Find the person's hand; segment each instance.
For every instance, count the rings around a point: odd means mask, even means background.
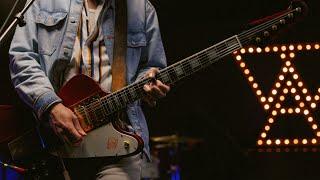
[[[150,83],[146,84],[145,84],[143,88],[146,93],[146,95],[143,99],[149,106],[154,107],[156,104],[156,100],[160,98],[165,97],[168,92],[170,91],[170,87],[169,86],[164,84],[160,81],[158,80],[156,80]],[[146,78],[154,78],[157,73],[159,73],[159,70],[156,68],[152,68],[146,72],[145,77]]]
[[[58,103],[51,108],[50,113],[50,125],[53,130],[56,134],[56,135],[60,137],[66,142],[74,145],[78,145],[86,134],[80,125],[80,124],[77,117],[69,108],[65,107],[62,103]]]

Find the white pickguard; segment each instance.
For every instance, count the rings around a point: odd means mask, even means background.
[[[130,154],[135,152],[138,148],[139,143],[136,139],[128,135],[119,132],[113,127],[112,123],[109,123],[92,131],[87,134],[80,146],[72,146],[65,143],[65,146],[58,150],[60,155],[65,158],[84,158],[95,157],[122,156]]]

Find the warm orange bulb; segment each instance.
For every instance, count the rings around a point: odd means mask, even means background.
[[[290,66],[291,64],[291,62],[290,61],[286,61],[286,66]]]
[[[318,96],[317,94],[314,98],[317,102],[320,98],[319,94]]]
[[[317,142],[317,140],[316,139],[312,139],[311,143],[312,141],[312,144],[316,144]]]
[[[266,47],[265,50],[265,52],[270,52],[270,48],[268,47]]]
[[[297,48],[298,50],[302,50],[303,46],[302,48],[302,45],[298,45]]]
[[[301,109],[300,111],[300,108],[295,108],[295,112],[298,113],[300,113]]]
[[[318,131],[317,133],[317,137],[320,137],[320,132]]]
[[[304,110],[304,114],[307,115],[309,114],[309,110]]]
[[[294,139],[293,142],[294,144],[298,144],[299,142],[299,140],[298,139]]]
[[[261,53],[262,51],[263,50],[259,47],[256,49],[257,53]]]
[[[245,69],[244,72],[247,76],[250,72],[249,69]]]
[[[268,131],[270,130],[270,126],[266,125],[268,126],[265,126],[265,130]]]
[[[315,44],[315,49],[317,49],[317,51],[320,47],[320,45],[319,44]]]
[[[308,117],[308,121],[311,122],[313,122],[313,118],[312,117]]]
[[[289,54],[290,58],[294,58],[295,57],[295,53],[290,52],[292,53]]]
[[[290,142],[288,139],[285,139],[284,142],[284,144],[288,145]]]
[[[306,99],[307,101],[311,101],[311,96],[307,96]]]
[[[277,46],[274,46],[273,49],[274,52],[277,52],[279,50]]]
[[[294,74],[293,77],[295,80],[298,79],[299,76],[296,74]]]
[[[302,144],[305,144],[303,145],[307,144],[307,139],[303,139],[302,142]]]
[[[312,129],[316,130],[318,127],[316,124],[313,124],[312,127]]]
[[[280,103],[276,103],[275,107],[278,109],[282,106],[281,105]]]
[[[256,93],[259,97],[262,93],[262,91],[261,90],[257,90]]]
[[[267,145],[271,145],[272,143],[272,141],[270,140],[268,140],[266,141]]]
[[[258,88],[258,84],[257,83],[253,83],[252,87],[253,85],[253,88],[257,89],[255,88]]]
[[[281,114],[285,114],[286,112],[287,111],[283,108],[280,110]]]
[[[303,85],[303,84],[300,80],[298,83],[299,88],[300,87],[304,86]]]
[[[254,79],[253,76],[249,76],[251,77],[248,77],[248,79],[251,83]]]
[[[263,143],[263,141],[262,140],[258,140],[257,143],[257,144],[261,146]]]
[[[288,111],[289,114],[292,114],[293,113],[293,109],[291,108],[289,108]]]
[[[274,123],[274,119],[273,118],[269,118],[268,121],[270,124]]]
[[[285,97],[283,96],[281,96],[279,97],[280,101],[284,101],[285,99]]]
[[[240,61],[242,59],[241,55],[237,55],[236,58],[237,61]]]
[[[269,97],[268,100],[269,102],[273,102],[273,97]]]
[[[311,103],[311,108],[314,108],[312,109],[316,108],[316,103]]]
[[[287,56],[283,53],[280,55],[281,59],[285,59],[286,57]]]
[[[275,142],[276,145],[280,145],[281,143],[281,142],[278,138]]]
[[[277,90],[273,89],[272,92],[273,95],[276,95],[277,94]]]
[[[289,47],[289,51],[290,49],[291,51],[294,50],[294,46],[292,45],[290,45]]]
[[[245,67],[245,63],[243,62],[241,62],[240,65],[241,68],[244,68]]]
[[[311,49],[311,45],[307,44],[309,45],[306,45],[306,49],[309,50]]]
[[[305,94],[308,92],[306,88],[303,88],[302,92]]]
[[[299,105],[301,108],[305,106],[306,105],[302,102],[300,102]]]
[[[286,88],[284,88],[283,91],[284,94],[287,94],[288,93],[288,89]]]
[[[285,46],[281,46],[281,50],[284,51],[286,51],[287,47]]]
[[[296,89],[295,88],[291,88],[291,93],[295,94],[296,93]]]
[[[248,47],[248,52],[251,53],[253,53],[254,50],[251,46],[249,49]]]
[[[244,54],[246,51],[243,47],[240,51],[240,53]]]
[[[282,75],[280,75],[279,77],[279,81],[280,79],[281,81],[284,80],[284,76]]]
[[[273,116],[276,116],[277,115],[277,111],[273,110],[272,113]]]
[[[265,106],[264,104],[264,109],[267,110],[271,107],[267,104]]]

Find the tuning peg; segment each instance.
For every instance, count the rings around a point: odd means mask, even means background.
[[[301,10],[302,12],[301,7],[298,7],[295,9],[297,13],[298,11],[300,14]]]
[[[272,27],[272,31],[273,29],[274,31],[277,30],[277,26],[275,25],[273,25]]]
[[[262,34],[266,37],[267,37],[271,34],[267,31],[266,31]]]
[[[291,18],[289,19],[293,18],[293,13],[289,13],[288,16],[288,18]]]
[[[260,37],[256,37],[255,41],[258,43],[262,42],[261,41],[261,38]]]
[[[280,22],[280,24],[284,25],[286,23],[284,19],[281,19]]]

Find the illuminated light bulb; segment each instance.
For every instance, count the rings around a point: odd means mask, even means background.
[[[281,59],[285,59],[286,57],[287,56],[283,53],[280,55]]]
[[[254,87],[252,88],[256,88],[254,89],[258,88],[258,84],[256,83],[255,82],[252,86]]]
[[[296,89],[295,88],[291,88],[291,93],[294,93],[292,94],[296,93]]]
[[[266,98],[264,97],[262,97],[260,98],[261,102],[265,102],[266,100]]]
[[[274,46],[273,49],[274,52],[277,52],[279,50],[277,46]]]
[[[262,134],[261,132],[261,137],[264,138],[266,138],[266,133],[264,131]]]
[[[277,111],[273,110],[272,113],[273,116],[276,116],[277,115]]]
[[[247,76],[250,72],[249,69],[245,69],[244,72]]]
[[[251,77],[248,77],[248,79],[251,83],[254,79],[253,76],[249,76]]]
[[[307,96],[306,99],[307,101],[311,101],[311,96]]]
[[[281,70],[285,73],[287,73],[288,72],[288,68],[286,67],[285,67]]]
[[[306,45],[306,49],[309,50],[311,49],[311,45],[307,44],[309,45]]]
[[[269,102],[273,102],[273,97],[269,97],[268,100]]]
[[[276,105],[275,105],[277,109],[281,108],[281,104],[280,103],[276,103]]]
[[[305,105],[303,102],[300,102],[299,105],[302,109]]]
[[[297,48],[298,50],[302,50],[303,46],[302,48],[302,45],[298,45]]]
[[[291,108],[289,108],[288,111],[289,114],[292,114],[293,113],[293,109]]]
[[[256,93],[259,97],[262,93],[262,91],[261,90],[257,90]]]
[[[292,67],[290,67],[289,70],[292,74],[294,72],[294,68]]]
[[[278,138],[275,142],[276,145],[280,145],[281,143],[281,142]]]
[[[290,58],[294,58],[295,57],[295,53],[291,52],[289,55]]]
[[[311,122],[313,122],[313,118],[312,117],[308,117],[308,121]]]
[[[299,81],[298,84],[299,87],[302,87],[303,86],[303,82]]]
[[[287,94],[288,93],[288,89],[286,88],[284,88],[283,91],[284,94]]]
[[[280,79],[281,81],[284,80],[284,76],[282,75],[280,75],[279,77],[279,81]]]
[[[300,96],[298,95],[296,95],[295,98],[296,100],[300,100]]]
[[[286,112],[287,111],[283,108],[280,110],[281,114],[285,114]]]
[[[294,50],[294,46],[292,45],[290,45],[289,47],[289,51],[290,49],[291,51]]]
[[[294,74],[293,77],[295,80],[299,78],[300,77],[296,74]]]
[[[237,61],[240,61],[242,59],[241,55],[237,55],[236,58]]]
[[[307,144],[308,143],[307,139],[303,139],[302,142],[302,144]]]
[[[265,130],[268,131],[270,130],[270,126],[266,125],[268,126],[265,126]]]
[[[271,107],[267,104],[265,106],[264,104],[264,109],[267,110]]]
[[[277,94],[277,90],[273,89],[272,92],[273,95],[276,95]]]
[[[285,46],[281,46],[281,50],[284,51],[288,50],[287,49],[287,47]]]
[[[318,50],[320,47],[320,45],[319,44],[315,44],[314,48]]]
[[[270,48],[269,47],[265,47],[265,52],[270,52]]]
[[[316,144],[317,142],[317,140],[316,139],[312,139],[311,142],[312,144]]]
[[[287,86],[291,86],[292,84],[292,82],[291,81],[287,81],[286,85],[287,83]]]
[[[311,108],[314,108],[312,109],[316,108],[316,103],[311,103]]]
[[[240,65],[241,68],[244,68],[245,67],[245,63],[243,62],[241,62]]]
[[[240,53],[244,54],[246,51],[243,47],[240,51]]]
[[[318,95],[317,95],[314,97],[317,102],[320,98],[320,96]]]
[[[271,145],[272,143],[272,141],[270,140],[268,140],[266,141],[267,145]]]
[[[299,142],[299,140],[298,139],[294,139],[293,142],[294,144],[298,144]]]
[[[285,99],[285,97],[283,96],[281,96],[279,97],[280,101],[284,101]]]
[[[320,93],[320,88],[318,88],[318,92]]]
[[[286,61],[286,66],[290,66],[291,64],[291,62],[290,61]]]
[[[303,88],[302,92],[305,94],[308,92],[306,88]]]
[[[295,112],[298,113],[300,113],[300,108],[295,108]]]
[[[288,139],[285,139],[284,142],[284,144],[288,145],[290,142]]]
[[[263,143],[263,141],[262,140],[258,140],[257,144],[261,146]]]
[[[274,119],[273,118],[269,118],[268,121],[270,124],[274,123]]]
[[[320,132],[318,131],[317,133],[317,137],[320,137]]]
[[[253,53],[254,50],[251,46],[249,49],[248,47],[248,52],[251,53]]]
[[[280,88],[281,84],[278,82],[274,85],[278,88]]]
[[[318,127],[316,124],[313,124],[312,127],[312,129],[316,130]]]
[[[259,47],[256,49],[257,53],[261,53],[262,51],[263,50]]]
[[[304,114],[307,115],[309,114],[309,110],[304,110]]]

